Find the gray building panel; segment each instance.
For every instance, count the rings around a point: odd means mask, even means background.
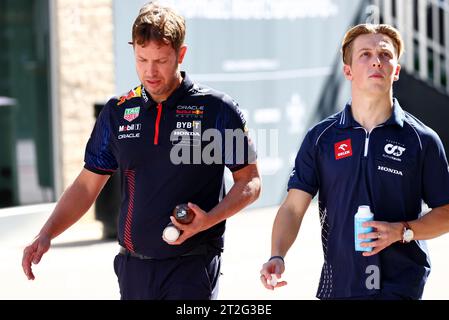
[[[344,33],[360,13],[361,6],[365,1],[339,0],[317,0],[313,1],[269,0],[252,1],[248,0],[205,1],[199,0],[159,1],[169,4],[186,17],[188,50],[182,69],[188,71],[194,80],[228,93],[238,101],[247,119],[259,152],[259,164],[263,180],[263,194],[254,206],[277,205],[285,195],[287,180],[296,154],[304,134],[310,125],[317,120],[317,109],[324,91],[328,89],[328,81],[333,73],[341,73],[341,64],[339,60],[339,48]],[[131,37],[131,25],[140,7],[148,1],[122,1],[114,0],[116,72],[116,93],[125,92],[138,83],[131,46],[127,44]],[[338,95],[331,97],[338,109],[345,100],[337,101]],[[231,182],[229,173],[227,180]]]

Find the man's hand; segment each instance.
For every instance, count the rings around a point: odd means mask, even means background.
[[[23,270],[29,281],[36,279],[33,273],[31,264],[38,264],[45,253],[49,250],[51,242],[50,238],[45,236],[39,235],[34,239],[32,243],[25,248],[23,252],[22,265]]]
[[[260,279],[264,287],[270,290],[274,290],[274,288],[278,288],[287,285],[287,281],[275,282],[277,283],[273,286],[271,281],[273,276],[276,277],[276,280],[281,278],[282,273],[285,271],[285,267],[283,261],[280,259],[275,258],[265,263],[262,267],[260,274]]]
[[[401,240],[403,227],[401,223],[391,223],[379,221],[370,221],[363,223],[363,227],[373,227],[375,231],[367,233],[363,233],[358,235],[359,239],[372,239],[375,241],[367,242],[362,242],[360,245],[363,247],[373,247],[373,250],[370,252],[363,252],[363,256],[371,256],[377,254],[385,248],[389,246],[393,243]]]
[[[188,207],[194,212],[194,217],[191,223],[187,224],[182,224],[176,221],[176,219],[172,216],[170,216],[171,221],[181,232],[182,230],[180,237],[176,241],[172,242],[168,242],[164,239],[168,244],[173,245],[178,245],[183,243],[184,241],[198,233],[209,228],[211,226],[207,223],[209,220],[207,213],[195,204],[189,202]]]

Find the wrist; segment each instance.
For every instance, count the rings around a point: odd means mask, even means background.
[[[402,242],[403,238],[403,232],[404,228],[402,223],[400,222],[396,222],[395,224],[394,222],[395,228],[395,236],[396,242]]]
[[[284,257],[279,255],[273,255],[275,256],[271,256],[268,260],[269,261],[276,259],[277,259],[281,260],[283,264],[285,264]]]
[[[44,228],[39,231],[39,233],[35,236],[35,240],[37,238],[43,239],[47,239],[51,240],[55,237],[53,235],[48,228]]]
[[[403,227],[403,231],[401,239],[401,242],[405,244],[410,243],[413,239],[414,241],[414,232],[408,222],[404,221],[402,221],[401,224]]]

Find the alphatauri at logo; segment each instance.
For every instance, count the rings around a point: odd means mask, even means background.
[[[389,143],[385,145],[384,150],[388,155],[392,155],[396,157],[398,157],[402,156],[402,155],[406,149],[407,148]]]

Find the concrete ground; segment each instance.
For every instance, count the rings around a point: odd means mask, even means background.
[[[114,241],[101,241],[101,223],[88,220],[79,222],[55,240],[51,249],[44,257],[39,265],[34,266],[36,280],[28,281],[22,272],[21,261],[23,247],[33,238],[51,211],[52,205],[24,208],[19,213],[9,210],[0,210],[0,240],[2,244],[2,254],[0,258],[0,299],[119,299],[118,286],[112,263],[118,248]],[[289,282],[287,286],[271,291],[264,289],[259,281],[259,270],[270,254],[270,245],[271,229],[277,208],[247,210],[228,220],[219,299],[241,300],[314,299],[323,260],[320,239],[320,231],[317,206],[313,204],[304,218],[303,225],[296,241],[286,257],[286,269],[283,279]],[[449,234],[428,242],[433,268],[424,295],[423,299],[449,299],[447,270],[449,270],[449,256],[446,251],[449,244]],[[30,215],[26,210],[36,213]]]

